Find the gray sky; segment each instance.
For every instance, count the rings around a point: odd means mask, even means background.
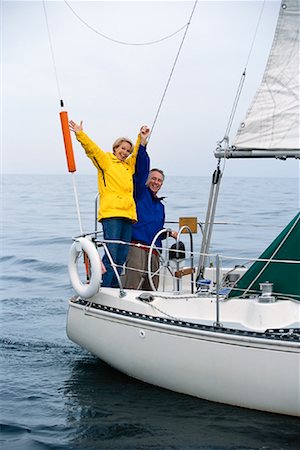
[[[1,1],[2,33],[2,173],[63,173],[67,171],[59,119],[59,98],[63,98],[71,120],[84,122],[84,129],[101,148],[110,152],[112,142],[118,137],[124,135],[134,139],[141,125],[146,124],[152,125],[184,32],[158,44],[145,46],[121,45],[105,39],[85,25],[75,16],[64,1],[47,1],[46,8],[58,80],[57,84],[50,50],[43,1]],[[213,155],[216,144],[224,135],[239,81],[247,60],[263,1],[198,1],[196,9],[149,144],[149,151],[153,166],[163,168],[168,175],[211,175],[217,161]],[[194,2],[186,1],[141,1],[69,1],[70,6],[89,26],[114,39],[129,42],[144,42],[156,40],[177,30],[188,22]],[[261,79],[275,29],[280,1],[266,1],[260,26],[248,66],[244,92],[231,133],[233,138],[239,122],[243,120],[245,113]],[[226,174],[230,176],[298,176],[300,164],[293,160],[284,162],[269,160],[239,161],[226,162]],[[73,143],[78,174],[94,174],[95,170],[74,138]]]

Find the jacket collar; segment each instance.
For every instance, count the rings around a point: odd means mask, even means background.
[[[153,191],[147,186],[148,189],[153,199],[157,201],[164,201],[167,197],[164,196],[160,197],[159,197],[153,193]]]

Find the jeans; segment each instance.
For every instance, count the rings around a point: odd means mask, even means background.
[[[121,218],[108,218],[102,219],[102,223],[104,238],[106,240],[118,240],[130,243],[132,230],[132,223],[130,220]],[[107,246],[114,263],[119,266],[123,266],[126,260],[129,248],[129,245],[108,243]],[[107,270],[102,279],[102,287],[118,287],[119,285],[113,269],[106,254],[106,252],[102,260]],[[116,267],[119,274],[122,272],[122,267]]]

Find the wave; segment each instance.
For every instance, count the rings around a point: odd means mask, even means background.
[[[0,276],[0,280],[4,282],[14,282],[27,283],[31,283],[35,281],[35,278],[22,276],[10,276],[6,275],[4,276]]]
[[[67,444],[62,444],[61,441],[56,443],[51,443],[45,441],[49,440],[44,436],[44,440],[41,440],[41,437],[37,438],[37,434],[38,436],[40,431],[37,427],[29,428],[24,426],[11,423],[0,423],[1,435],[1,449],[12,450],[58,450],[71,450],[71,447]],[[53,436],[51,435],[51,431],[53,431],[51,427],[45,427],[42,434],[46,435],[47,433],[53,440]]]
[[[13,267],[18,266],[29,268],[33,268],[33,269],[47,272],[49,271],[66,270],[67,264],[60,263],[56,262],[47,262],[43,260],[35,258],[28,257],[22,258],[18,258],[12,255],[8,255],[0,258],[0,262],[8,262],[13,263]]]
[[[30,243],[29,240],[27,244],[37,246],[44,245],[64,244],[70,246],[72,242],[72,240],[69,235],[68,237],[64,236],[65,237],[54,237],[43,239],[45,238],[35,238],[30,240]]]
[[[8,255],[0,257],[0,262],[4,262],[9,261],[14,259],[15,257],[11,255]]]
[[[62,342],[45,341],[37,340],[24,340],[20,338],[19,340],[15,340],[8,337],[2,337],[0,340],[0,347],[7,351],[11,350],[18,351],[24,351],[24,350],[32,352],[43,352],[47,351],[52,350],[58,351],[66,355],[74,354],[78,355],[79,347],[74,344],[70,341],[66,339]]]
[[[42,296],[28,297],[10,296],[12,297],[7,297],[0,299],[2,305],[9,304],[9,305],[13,304],[13,307],[18,306],[24,305],[24,304],[28,305],[28,303],[32,303],[32,305],[35,309],[37,303],[42,303],[44,306],[46,301],[48,306],[53,300],[53,298],[46,297]],[[55,297],[55,307],[58,312],[60,305],[60,303],[65,304],[66,304],[66,298],[64,297]],[[29,311],[25,311],[26,314]]]
[[[18,425],[10,424],[0,423],[1,430],[1,434],[3,432],[7,434],[12,434],[16,435],[17,434],[30,433],[31,431],[29,428]]]

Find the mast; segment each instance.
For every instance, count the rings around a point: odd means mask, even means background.
[[[199,283],[203,279],[209,250],[219,190],[222,174],[219,169],[221,158],[276,158],[284,160],[288,158],[300,158],[300,110],[299,93],[300,89],[299,66],[300,61],[299,44],[300,0],[282,0],[278,20],[272,45],[261,84],[246,115],[245,119],[240,125],[235,140],[230,146],[228,136],[223,139],[214,153],[218,161],[217,169],[213,175],[204,228],[201,250],[196,279]]]

